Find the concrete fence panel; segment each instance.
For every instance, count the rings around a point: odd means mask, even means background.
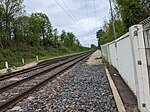
[[[135,78],[134,73],[134,67],[133,60],[132,49],[130,40],[130,36],[129,33],[127,33],[115,41],[105,45],[106,46],[110,45],[109,46],[109,50],[107,52],[111,51],[110,52],[110,57],[106,57],[109,58],[110,58],[111,62],[112,65],[118,70],[122,77],[133,91],[136,94]],[[103,48],[102,51],[103,53]],[[115,45],[116,43],[116,47]],[[103,46],[104,48],[104,45]]]
[[[150,72],[148,71],[150,67],[149,68],[148,62],[150,58],[148,53],[145,51],[150,48],[150,44],[147,48],[147,46],[145,46],[146,39],[144,38],[144,34],[145,30],[144,30],[142,25],[133,25],[129,30],[129,32],[122,36],[118,39],[114,41],[101,46],[102,54],[105,59],[118,70],[121,75],[121,76],[131,89],[137,97],[138,102],[138,106],[141,112],[150,112],[150,88],[149,90],[150,83],[149,79],[150,75],[149,74]]]

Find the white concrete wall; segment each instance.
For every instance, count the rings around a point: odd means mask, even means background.
[[[109,46],[107,43],[106,45],[102,45],[101,48],[102,52],[103,50],[102,54],[105,58],[106,61],[110,63],[110,59]]]
[[[145,49],[144,39],[143,35],[144,30],[142,26],[143,25],[133,25],[129,30],[129,32],[122,36],[114,42],[108,43],[102,46],[102,54],[104,54],[103,56],[107,58],[109,63],[111,64],[118,70],[122,77],[129,86],[134,93],[137,97],[138,102],[138,106],[141,112],[150,112],[150,94],[148,72],[146,56]],[[140,61],[141,61],[141,65],[137,63]],[[117,47],[115,47],[115,43],[116,42]],[[142,105],[146,104],[146,106],[145,107]]]
[[[136,95],[136,90],[135,81],[134,72],[133,57],[132,53],[131,44],[130,40],[129,33],[128,33],[124,35],[117,40],[116,41],[117,47],[115,47],[115,42],[112,42],[108,44],[104,45],[103,46],[102,52],[104,52],[104,47],[105,45],[105,50],[109,45],[109,50],[107,52],[111,51],[110,52],[110,56],[111,64],[118,70],[122,77],[126,82],[129,86],[134,92]],[[108,58],[109,57],[105,55],[107,54],[103,55],[103,56]]]
[[[117,47],[118,63],[118,70],[122,76],[122,77],[129,86],[133,91],[136,94],[135,78],[134,74],[134,70],[133,57],[131,45],[130,38],[128,35],[127,37],[122,39],[123,40],[118,41]]]
[[[149,84],[148,71],[146,55],[145,48],[144,37],[143,32],[146,30],[144,30],[142,25],[135,25],[130,28],[130,30],[131,40],[133,44],[133,51],[135,56],[136,76],[135,74],[136,82],[137,98],[138,102],[138,106],[141,112],[150,112],[150,93]],[[138,63],[140,60],[141,64],[138,64]],[[134,34],[138,33],[137,34],[137,35]]]
[[[117,52],[114,41],[113,43],[109,44],[110,57],[111,63],[115,68],[118,68],[117,57]]]
[[[103,57],[104,57],[107,62],[108,60],[108,46],[106,45],[102,45],[101,48]]]

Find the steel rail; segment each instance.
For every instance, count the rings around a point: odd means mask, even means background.
[[[58,58],[53,59],[40,62],[35,66],[28,68],[18,71],[14,72],[4,75],[0,76],[0,81],[7,80],[5,79],[11,78],[15,76],[16,76],[30,72],[38,69],[43,68],[49,65],[49,64],[53,64],[58,62],[61,61],[65,60],[65,59],[73,57],[78,55],[80,54],[74,54],[76,55],[72,55]],[[84,53],[80,53],[82,54],[86,53],[85,51]]]
[[[1,88],[0,89],[0,93],[4,92],[4,91],[16,86],[25,82],[31,80],[36,77],[39,76],[40,76],[51,71],[52,70],[57,68],[63,65],[76,59],[83,55],[83,54],[80,55],[72,59],[67,60],[67,61],[60,64],[52,67],[48,69],[35,74],[28,77],[15,82],[5,86]]]
[[[67,70],[79,62],[83,60],[88,57],[88,56],[92,54],[91,52],[89,53],[84,56],[78,57],[76,60],[70,61],[74,63],[72,63],[63,69],[54,74],[45,80],[41,82],[37,85],[33,86],[35,87],[29,88],[29,89],[14,97],[4,103],[0,105],[0,111],[2,112],[6,110],[10,107],[14,105],[26,96],[28,95],[37,89],[38,89],[44,85],[45,84],[52,80],[57,76],[61,74],[63,72]]]

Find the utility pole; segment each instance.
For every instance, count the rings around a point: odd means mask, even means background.
[[[115,23],[115,19],[113,13],[112,5],[111,0],[109,0],[110,7],[112,19],[113,29],[114,35],[114,39],[116,51],[116,59],[117,65],[119,68],[118,61],[117,48],[116,36]]]
[[[115,24],[115,19],[113,13],[112,5],[111,0],[109,0],[110,8],[111,12],[111,16],[112,20],[113,30],[115,42],[115,47],[117,47],[116,39],[116,35]]]

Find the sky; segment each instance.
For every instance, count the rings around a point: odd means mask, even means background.
[[[37,12],[41,12],[46,14],[49,18],[52,24],[53,28],[57,28],[60,34],[62,30],[65,30],[67,32],[73,32],[79,40],[82,45],[87,47],[91,45],[92,44],[98,45],[97,39],[96,36],[96,32],[103,26],[104,20],[108,20],[110,16],[109,11],[110,13],[109,6],[109,1],[107,0],[24,0],[25,9],[29,14]]]

